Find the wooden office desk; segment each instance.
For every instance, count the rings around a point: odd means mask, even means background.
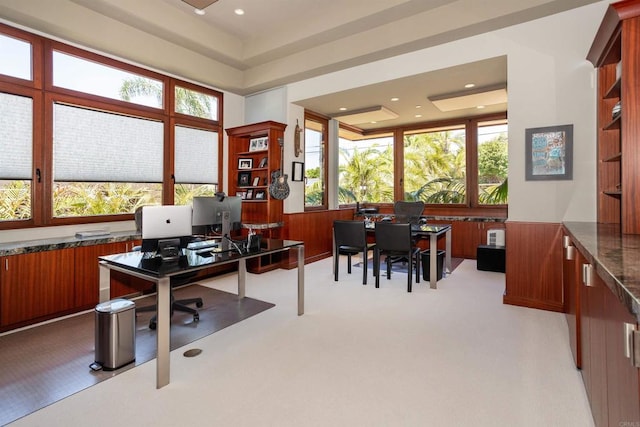
[[[131,252],[99,257],[100,277],[100,289],[110,288],[110,270],[116,271],[156,283],[157,291],[157,354],[156,387],[160,388],[170,383],[170,277],[207,268],[217,265],[238,262],[238,298],[245,298],[246,266],[246,260],[261,256],[293,249],[298,251],[298,275],[297,279],[298,291],[298,315],[304,314],[304,243],[299,241],[272,239],[262,239],[260,251],[247,254],[240,254],[236,252],[223,252],[210,257],[199,256],[195,251],[185,250],[183,255],[177,261],[165,262],[158,258],[153,258],[142,252]]]

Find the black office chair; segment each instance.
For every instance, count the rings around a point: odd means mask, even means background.
[[[202,298],[195,298],[176,300],[173,293],[173,289],[176,287],[188,284],[196,275],[198,273],[187,273],[170,277],[170,285],[171,291],[170,295],[171,317],[175,311],[184,312],[192,314],[194,322],[199,322],[199,314],[197,310],[188,306],[188,305],[195,304],[197,308],[201,308],[203,306],[203,302]],[[135,210],[134,217],[137,231],[141,234],[142,226],[142,208],[140,207]],[[136,307],[136,312],[142,312],[157,311],[157,305],[152,305],[140,307]],[[154,315],[149,322],[149,328],[155,331],[157,324],[157,315]]]
[[[333,225],[334,253],[334,280],[338,282],[339,260],[339,255],[347,255],[348,263],[347,273],[351,275],[351,263],[352,255],[356,255],[362,252],[363,272],[363,285],[367,284],[367,274],[368,252],[374,248],[375,244],[368,244],[366,238],[366,230],[364,221],[338,220],[334,220]]]
[[[394,207],[395,223],[407,223],[415,225],[419,224],[424,210],[425,204],[421,201],[396,201]]]
[[[414,246],[410,223],[402,224],[387,222],[377,222],[375,228],[376,245],[374,249],[374,265],[375,287],[379,289],[380,265],[381,254],[386,256],[387,279],[390,279],[391,275],[392,258],[397,257],[402,257],[406,258],[408,262],[407,279],[407,291],[412,292],[412,276],[414,268],[416,277],[416,283],[419,283],[420,271],[420,249]]]

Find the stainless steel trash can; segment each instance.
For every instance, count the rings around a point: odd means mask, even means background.
[[[98,304],[95,308],[95,362],[92,368],[96,365],[105,370],[115,370],[135,360],[135,302],[119,298]]]

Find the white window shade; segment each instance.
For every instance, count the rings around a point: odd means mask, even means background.
[[[33,127],[32,121],[33,111],[33,101],[30,97],[18,96],[4,93],[0,93],[0,153],[0,179],[9,180],[32,180],[32,167]]]
[[[162,122],[114,114],[60,104],[54,104],[54,181],[83,182],[114,182],[157,183],[163,181],[163,148],[164,134]]]
[[[218,184],[218,132],[192,128],[181,126],[175,126],[175,161],[174,174],[176,183],[203,184]]]

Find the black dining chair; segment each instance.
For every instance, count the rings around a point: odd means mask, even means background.
[[[412,276],[414,269],[416,274],[415,281],[419,284],[420,270],[420,248],[414,246],[411,230],[411,224],[403,224],[387,222],[377,222],[375,228],[375,233],[376,245],[374,249],[374,265],[375,287],[379,289],[380,267],[380,260],[382,255],[385,255],[387,279],[391,278],[391,271],[392,259],[399,257],[403,257],[407,259],[408,265],[407,276],[407,291],[412,292]]]
[[[340,255],[347,255],[348,264],[347,271],[351,275],[352,263],[352,255],[362,254],[363,284],[367,284],[367,276],[368,254],[376,245],[367,243],[365,221],[345,220],[334,220],[333,225],[334,255],[334,280],[338,282],[339,262]]]

